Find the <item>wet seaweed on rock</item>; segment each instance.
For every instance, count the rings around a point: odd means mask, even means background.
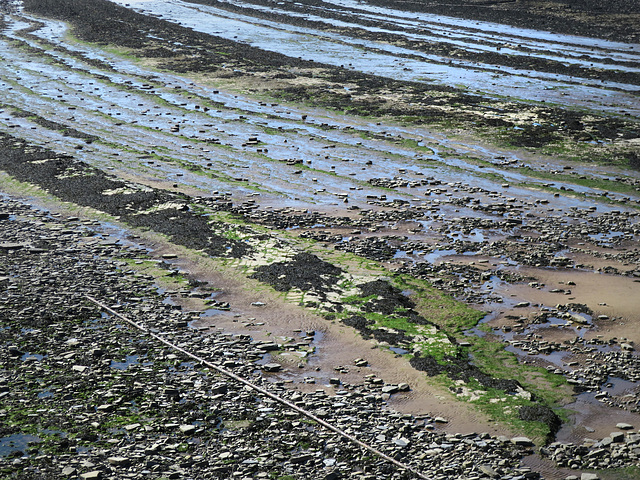
[[[361,331],[369,330],[367,326],[372,325],[376,322],[369,320],[362,316],[352,316],[341,320],[346,325],[356,329],[356,330]]]
[[[37,185],[64,201],[70,201],[80,205],[89,206],[118,217],[124,222],[132,226],[149,228],[166,235],[174,242],[190,248],[202,250],[211,255],[237,258],[247,255],[251,249],[249,245],[239,240],[231,239],[213,232],[207,218],[189,210],[190,197],[148,187],[143,188],[112,177],[100,170],[96,169],[65,154],[57,154],[45,149],[29,150],[26,144],[9,135],[0,135],[0,168],[21,181],[29,182]],[[135,190],[127,193],[116,193],[121,189]],[[33,161],[40,161],[35,169]],[[158,208],[169,204],[171,208]]]
[[[295,288],[306,292],[312,291],[322,298],[326,300],[326,292],[334,287],[338,281],[338,277],[342,274],[343,270],[309,253],[299,253],[291,261],[278,262],[258,267],[250,277],[272,286],[277,291],[285,292]]]
[[[361,292],[362,298],[372,297],[365,302],[361,307],[364,312],[373,312],[380,313],[384,315],[393,315],[402,317],[407,319],[410,323],[420,325],[432,325],[432,322],[430,322],[415,311],[415,303],[399,289],[388,282],[381,279],[366,283],[358,286]]]
[[[410,365],[417,370],[423,371],[430,376],[434,376],[444,373],[453,380],[462,380],[466,383],[474,379],[481,385],[486,388],[492,388],[504,391],[509,394],[514,395],[523,390],[522,386],[516,379],[500,379],[492,377],[483,372],[477,367],[469,363],[468,358],[446,356],[442,363],[430,356],[421,356],[418,351],[410,361]]]
[[[85,133],[61,123],[46,119],[32,112],[23,110],[14,110],[11,116],[18,118],[30,118],[35,123],[51,130],[58,130],[62,131],[63,135],[83,140],[87,143],[91,143],[99,138],[97,136]]]
[[[530,406],[521,406],[518,412],[518,415],[521,420],[530,421],[535,421],[540,422],[549,427],[549,433],[547,438],[547,442],[553,441],[562,424],[561,419],[549,407],[542,405],[532,405]]]
[[[355,329],[366,339],[372,338],[381,343],[385,343],[392,346],[407,345],[411,343],[411,337],[406,336],[403,331],[397,331],[393,332],[385,329],[369,328],[368,326],[376,323],[361,316],[352,316],[342,320],[342,323]]]
[[[414,307],[415,305],[411,299],[403,294],[400,290],[384,280],[378,280],[366,283],[358,286],[363,297],[376,296],[365,304],[364,309],[370,312],[376,311],[387,315],[394,313],[399,309],[409,309]]]

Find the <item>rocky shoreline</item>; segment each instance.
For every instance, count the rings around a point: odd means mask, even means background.
[[[0,354],[0,394],[3,419],[0,470],[7,478],[229,478],[230,474],[239,478],[341,478],[413,478],[410,473],[402,472],[282,406],[195,363],[134,330],[119,319],[97,309],[85,296],[94,296],[145,327],[285,398],[434,479],[459,478],[532,479],[540,474],[520,465],[522,457],[533,454],[533,442],[523,437],[493,437],[487,434],[438,434],[438,425],[447,419],[396,413],[385,407],[385,400],[400,388],[378,379],[358,385],[336,383],[333,397],[323,392],[301,393],[267,377],[277,364],[256,364],[271,348],[263,342],[211,328],[190,328],[202,313],[182,310],[168,300],[170,292],[159,292],[152,276],[136,273],[135,265],[150,260],[147,250],[102,233],[99,222],[60,217],[3,197],[0,281],[4,289],[0,301],[1,337],[4,346]],[[554,442],[539,451],[559,466],[573,469],[618,468],[636,464],[640,450],[640,436],[631,425],[619,424],[619,431],[604,439],[578,445]],[[180,294],[204,297],[213,286],[201,286],[182,286]]]
[[[192,362],[96,308],[85,297],[89,294],[109,303],[112,308],[184,347],[283,397],[434,478],[538,478],[528,469],[517,466],[521,456],[530,452],[533,444],[523,439],[492,438],[488,435],[456,435],[437,433],[436,425],[446,419],[398,414],[384,407],[384,391],[394,391],[382,381],[361,385],[337,385],[334,397],[321,392],[306,394],[285,388],[284,382],[270,382],[255,361],[268,352],[250,338],[209,329],[201,331],[189,327],[200,312],[185,312],[167,302],[168,294],[160,294],[152,280],[129,269],[130,262],[147,261],[147,251],[101,234],[99,225],[74,218],[63,218],[2,198],[2,223],[3,239],[0,249],[2,293],[0,308],[2,348],[0,352],[0,397],[2,401],[2,454],[0,469],[4,478],[37,479],[56,478],[280,478],[291,474],[296,478],[411,478],[410,474],[399,471],[273,401]]]
[[[11,478],[279,478],[412,478],[413,474],[376,457],[292,410],[168,348],[88,301],[88,295],[197,355],[226,368],[340,428],[430,478],[499,479],[632,478],[640,469],[639,362],[633,300],[640,277],[639,174],[610,165],[637,168],[637,119],[502,99],[499,118],[486,115],[485,98],[448,87],[392,80],[263,51],[104,1],[25,1],[40,13],[74,21],[73,35],[117,48],[116,54],[66,38],[63,24],[24,14],[4,15],[2,42],[14,63],[0,69],[8,103],[0,105],[0,167],[3,185],[0,214],[0,476]],[[488,144],[454,140],[468,128],[476,134],[508,132],[509,144],[527,148],[506,152]],[[580,407],[566,405],[574,399],[587,405],[592,417],[571,424]],[[570,161],[567,146],[606,164]],[[306,110],[308,105],[275,103],[274,98],[307,102],[330,110]],[[291,8],[306,15],[323,5],[314,1]],[[28,207],[32,203],[78,216],[68,217]],[[25,191],[55,199],[19,201]],[[112,237],[100,221],[113,222],[120,233]],[[566,156],[543,157],[559,145]],[[138,58],[131,63],[119,56],[124,52]],[[433,126],[449,128],[445,133],[427,131]]]

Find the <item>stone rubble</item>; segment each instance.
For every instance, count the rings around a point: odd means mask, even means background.
[[[146,250],[101,233],[99,223],[37,211],[20,203],[2,199],[2,243],[11,247],[0,250],[0,342],[0,442],[14,435],[36,438],[22,447],[0,450],[0,472],[7,478],[131,478],[266,478],[273,474],[309,478],[411,478],[410,474],[372,457],[344,439],[321,428],[278,403],[194,363],[100,311],[83,296],[92,295],[147,327],[306,409],[399,460],[436,479],[478,479],[485,478],[524,479],[539,478],[539,474],[519,465],[521,457],[534,452],[530,439],[438,433],[436,425],[448,422],[443,417],[401,415],[384,407],[384,399],[410,387],[369,380],[361,385],[335,383],[335,397],[323,392],[302,393],[286,388],[283,381],[272,381],[254,362],[271,348],[263,342],[253,342],[250,337],[188,328],[199,312],[184,312],[165,301],[167,294],[159,294],[151,276],[134,272],[129,265],[147,258]],[[587,469],[625,466],[638,463],[640,436],[630,425],[622,425],[609,438],[579,446],[554,443],[540,450],[560,467]],[[280,369],[281,365],[266,365],[264,371]],[[366,366],[366,359],[355,359],[355,365]]]
[[[215,331],[201,332],[188,327],[199,312],[184,312],[167,302],[148,275],[137,273],[129,265],[146,258],[146,251],[100,233],[98,223],[62,218],[4,199],[1,210],[11,214],[2,221],[2,241],[22,244],[0,252],[0,273],[2,292],[0,299],[0,395],[0,441],[13,435],[32,435],[37,439],[0,455],[0,468],[3,478],[37,479],[66,477],[88,479],[150,478],[267,478],[271,475],[291,475],[297,478],[412,478],[410,474],[382,461],[276,402],[200,366],[127,326],[122,320],[103,313],[83,296],[94,296],[122,314],[175,342],[308,410],[385,453],[436,479],[459,478],[539,478],[536,474],[518,464],[521,457],[533,451],[530,445],[519,445],[483,434],[466,435],[437,433],[435,425],[446,419],[400,414],[385,408],[384,398],[409,386],[373,382],[335,385],[335,396],[326,395],[323,390],[305,394],[286,388],[283,381],[274,381],[254,363],[256,345],[248,336],[234,336]]]

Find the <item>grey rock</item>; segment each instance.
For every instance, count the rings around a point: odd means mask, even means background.
[[[197,429],[197,427],[193,425],[189,425],[185,424],[186,425],[180,425],[179,428],[180,432],[186,435],[188,435],[196,431]]]
[[[279,364],[275,363],[268,363],[264,365],[263,364],[262,369],[267,372],[276,372],[281,370],[282,368],[283,367]]]
[[[511,439],[511,441],[514,445],[523,446],[533,446],[534,444],[530,438],[522,436],[520,437],[515,437]]]
[[[313,455],[309,454],[300,454],[291,457],[290,462],[297,464],[305,464],[312,460],[314,458]]]
[[[397,446],[403,448],[409,446],[411,442],[407,439],[403,437],[399,438],[396,438],[391,441]]]
[[[27,243],[7,242],[0,242],[0,250],[12,250],[21,249],[28,246],[28,244]]]
[[[591,473],[582,473],[580,479],[581,480],[599,480],[599,476],[597,474]]]
[[[112,465],[122,467],[127,466],[131,463],[129,459],[125,457],[119,456],[115,456],[111,457],[108,457],[107,461]]]
[[[613,443],[613,439],[610,437],[606,437],[600,441],[599,444],[602,446],[607,446]]]
[[[382,393],[386,393],[391,394],[398,392],[399,390],[397,385],[386,385],[381,388]]]
[[[616,428],[623,430],[630,430],[634,428],[633,425],[626,423],[621,422],[616,424]]]
[[[94,471],[87,472],[80,475],[81,480],[98,480],[102,478],[102,472],[98,470],[94,470]]]
[[[483,464],[478,467],[478,468],[483,474],[492,478],[498,478],[500,475],[496,470],[489,465]]]
[[[620,432],[612,432],[610,435],[610,437],[614,443],[624,442],[624,433]]]
[[[211,388],[212,393],[217,394],[223,394],[227,393],[228,389],[228,385],[225,383],[220,382],[212,385]]]

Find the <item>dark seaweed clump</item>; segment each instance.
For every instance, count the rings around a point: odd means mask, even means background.
[[[227,238],[213,233],[208,218],[192,211],[189,206],[192,199],[188,196],[151,188],[139,189],[137,185],[120,180],[66,154],[60,154],[41,148],[36,149],[13,137],[5,134],[0,136],[0,168],[19,180],[37,185],[62,200],[94,208],[120,218],[120,220],[132,226],[147,228],[166,235],[174,242],[189,248],[200,249],[213,256],[238,257],[245,256],[251,248],[244,242]],[[176,204],[174,208],[153,208],[168,203]],[[109,191],[116,192],[120,189],[134,190],[127,193],[105,193]],[[36,169],[32,162],[44,160]]]
[[[492,377],[483,372],[475,366],[469,363],[467,359],[449,356],[444,357],[444,363],[440,363],[434,358],[429,356],[421,357],[418,351],[410,361],[411,366],[417,370],[426,372],[430,376],[435,376],[445,372],[448,377],[454,380],[461,380],[468,382],[472,379],[476,379],[484,388],[492,388],[504,391],[509,394],[516,394],[522,387],[518,381],[513,379],[500,379]]]
[[[547,439],[549,441],[553,441],[562,424],[561,420],[549,407],[542,405],[533,405],[531,406],[525,406],[521,407],[518,413],[520,419],[527,421],[535,421],[540,422],[548,426],[550,430]]]
[[[375,296],[362,305],[362,310],[366,312],[375,312],[390,315],[402,316],[412,323],[422,325],[432,324],[428,320],[418,314],[414,309],[416,304],[398,288],[391,285],[388,281],[382,280],[376,280],[358,286],[363,297]]]
[[[274,263],[258,267],[255,272],[250,278],[256,279],[272,286],[275,290],[283,292],[296,288],[305,291],[312,291],[322,298],[326,298],[326,291],[331,290],[336,283],[343,270],[309,253],[300,253],[290,261]]]
[[[391,332],[381,329],[372,329],[367,326],[374,324],[374,322],[361,316],[353,316],[342,320],[344,324],[353,328],[359,331],[363,338],[368,339],[373,337],[377,341],[383,343],[387,343],[391,345],[408,344],[411,342],[411,338],[406,336],[402,331]]]

